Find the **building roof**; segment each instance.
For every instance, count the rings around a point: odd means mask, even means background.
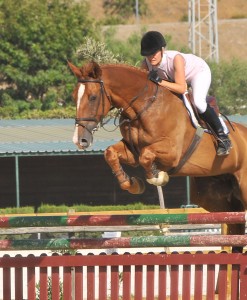
[[[0,157],[6,156],[45,155],[68,155],[72,154],[74,155],[78,154],[82,155],[91,154],[102,154],[107,147],[121,140],[121,135],[118,127],[115,126],[113,121],[110,122],[102,128],[95,132],[93,145],[85,150],[78,150],[72,141],[74,129],[74,119],[39,119],[37,120],[0,120]],[[230,120],[247,125],[247,116],[239,116],[235,115],[229,117]]]
[[[37,120],[0,120],[0,156],[31,155],[49,155],[90,154],[94,153],[97,154],[101,153],[110,145],[122,139],[118,128],[113,123],[105,125],[104,127],[95,132],[93,145],[85,151],[78,150],[72,140],[74,129],[74,119],[41,119]]]

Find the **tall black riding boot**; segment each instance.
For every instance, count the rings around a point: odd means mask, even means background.
[[[217,150],[217,155],[220,156],[228,155],[230,151],[231,146],[231,142],[227,134],[224,133],[224,130],[219,118],[218,117],[213,108],[208,105],[207,104],[207,108],[204,113],[200,114],[201,118],[206,122],[215,133],[216,134],[218,139],[217,141],[218,145]]]

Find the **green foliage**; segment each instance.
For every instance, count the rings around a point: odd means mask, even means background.
[[[107,49],[116,55],[120,57],[122,62],[125,62],[135,66],[139,66],[143,58],[140,53],[140,42],[143,35],[147,30],[145,27],[142,27],[140,31],[137,31],[133,33],[125,40],[118,36],[115,28],[111,26],[106,30],[105,30],[103,38]],[[176,49],[183,52],[189,52],[189,49],[184,46],[177,47],[172,41],[172,37],[166,34],[166,39],[169,49]]]
[[[188,22],[188,16],[189,15],[185,14],[180,18],[180,22]]]
[[[64,205],[59,205],[59,206],[47,204],[42,204],[39,208],[38,206],[37,213],[65,213],[63,212],[67,213],[70,209],[68,206]]]
[[[99,63],[114,63],[123,62],[119,54],[115,54],[110,50],[107,49],[107,45],[104,43],[96,40],[92,38],[85,38],[82,43],[78,48],[76,51],[77,57],[77,59],[84,62],[84,61],[93,60]]]
[[[51,276],[49,276],[47,282],[48,283],[47,286],[47,298],[45,299],[50,300],[54,299],[52,297],[52,280]],[[64,299],[63,296],[63,284],[61,280],[59,280],[59,300],[63,300]],[[35,285],[36,291],[36,300],[40,300],[40,283],[38,283]]]
[[[14,207],[0,208],[0,214],[4,215],[7,214],[33,214],[34,212],[34,207],[28,206],[24,207]]]
[[[68,213],[69,211],[82,212],[106,211],[115,211],[132,210],[136,210],[155,209],[159,209],[159,205],[147,205],[137,202],[139,203],[135,203],[126,205],[110,205],[94,206],[79,204],[81,205],[71,205],[73,206],[59,205],[59,206],[47,204],[43,204],[37,209],[37,213]]]
[[[89,35],[94,36],[97,31],[92,20],[88,16],[88,3],[84,1],[56,0],[47,1],[43,0],[23,0],[20,6],[20,2],[16,0],[2,0],[0,3],[1,19],[0,34],[1,38],[0,49],[0,84],[8,86],[5,92],[15,99],[19,99],[23,101],[39,100],[44,101],[51,86],[59,88],[53,91],[53,104],[51,104],[51,99],[49,99],[49,105],[44,105],[42,109],[47,109],[54,108],[57,98],[62,97],[66,94],[64,90],[60,88],[66,82],[72,82],[72,78],[66,63],[67,59],[74,60],[74,50],[79,44],[82,38]],[[1,105],[3,105],[2,96],[1,94]],[[22,103],[21,113],[24,108]]]
[[[110,51],[115,54],[118,54],[121,58],[121,62],[125,62],[135,66],[140,65],[141,62],[143,58],[141,57],[140,52],[140,42],[142,34],[146,31],[143,28],[141,32],[138,32],[134,33],[126,40],[121,40],[121,38],[116,37],[116,31],[113,27],[109,27],[104,33],[104,42],[109,50]]]
[[[247,63],[245,62],[234,59],[230,63],[222,62],[218,64],[214,63],[209,63],[212,71],[212,83],[210,91],[210,94],[215,96],[217,100],[219,106],[222,113],[227,115],[240,114],[244,115],[247,114],[247,80],[246,82],[247,74]]]
[[[104,22],[104,24],[123,24],[126,23],[126,19],[127,19],[136,14],[136,0],[104,0],[103,2],[103,6],[106,16],[107,16]],[[138,11],[139,15],[146,15],[148,10],[147,3],[146,5],[145,0],[139,0],[138,3]],[[114,23],[112,23],[111,17],[112,18],[114,19]],[[118,23],[115,22],[117,21]]]
[[[76,64],[93,59],[101,63],[125,63],[138,66],[143,59],[140,54],[140,40],[146,29],[142,28],[139,32],[135,32],[126,40],[118,36],[113,26],[98,30],[93,20],[88,17],[88,1],[52,0],[48,2],[44,0],[24,0],[20,3],[16,0],[1,0],[0,5],[0,35],[1,39],[0,48],[0,116],[5,119],[36,118],[74,118],[75,108],[70,95],[75,85],[75,80],[67,65],[67,59]],[[217,64],[211,64],[213,77],[210,94],[215,95],[218,100],[222,113],[229,115],[237,113],[246,114],[246,63],[234,60],[230,62],[221,62]],[[105,1],[105,6],[109,9],[108,13],[115,25],[117,18],[121,18],[128,11],[134,12],[134,1],[115,0],[113,1]],[[186,46],[173,44],[171,36],[166,36],[169,49],[176,49],[183,52],[191,52]],[[139,1],[140,9],[146,1]],[[103,32],[100,38],[98,32]],[[111,16],[114,10],[116,14]],[[110,2],[113,7],[109,8]]]
[[[247,100],[246,102],[247,94],[247,63],[236,59],[229,62],[221,62],[218,64],[209,62],[212,72],[212,84],[209,93],[212,95],[216,96],[221,112],[226,115],[241,114],[247,114]],[[142,34],[146,31],[144,27],[138,34],[137,32],[131,35],[126,41],[122,41],[116,38],[116,33],[113,28],[110,27],[105,33],[104,37],[107,48],[113,53],[121,54],[122,60],[133,65],[138,66],[142,58],[139,53],[140,51],[140,42]],[[182,52],[189,53],[190,51],[188,47],[175,45],[172,41],[172,36],[166,36],[167,43],[169,49],[176,49]]]
[[[244,11],[242,14],[233,15],[232,14],[231,19],[243,19],[247,18],[247,15]]]

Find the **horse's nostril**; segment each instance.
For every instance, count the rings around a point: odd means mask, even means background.
[[[85,139],[81,139],[80,144],[80,146],[84,147],[82,148],[87,148],[89,145],[88,141]]]

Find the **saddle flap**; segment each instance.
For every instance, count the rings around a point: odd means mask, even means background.
[[[209,104],[214,110],[219,117],[220,111],[219,113],[219,108],[217,102],[216,97],[212,96],[207,96],[206,99],[207,104]],[[198,115],[199,115],[197,108],[195,105],[192,92],[190,89],[187,94],[186,93],[187,98],[191,105],[193,109],[197,116]]]

